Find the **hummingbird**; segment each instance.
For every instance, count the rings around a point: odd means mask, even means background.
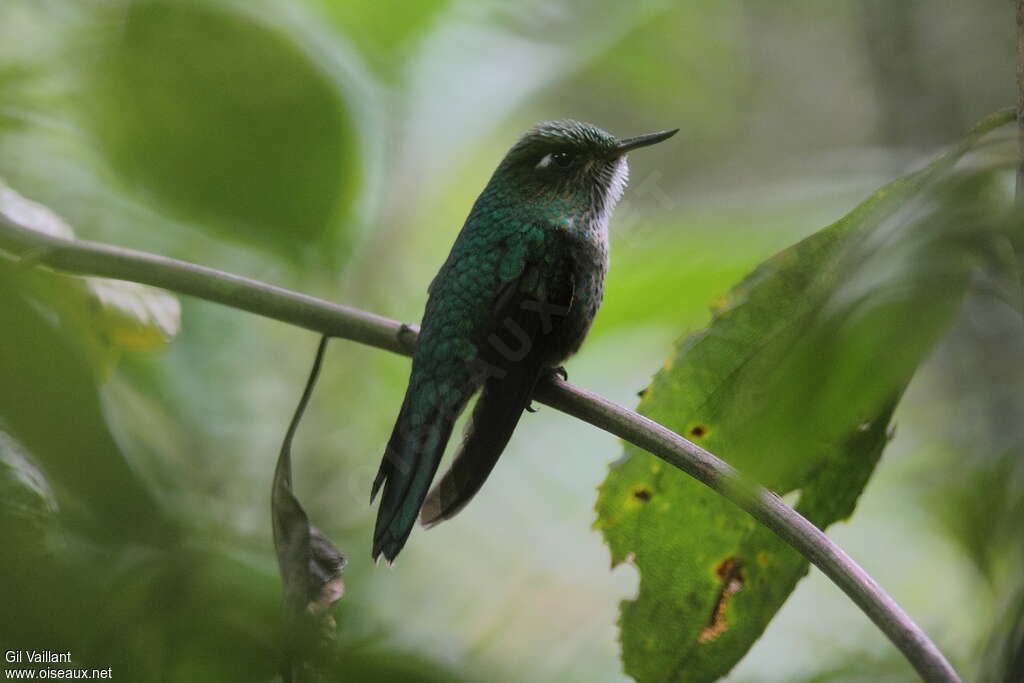
[[[406,393],[372,488],[371,503],[383,485],[371,556],[394,562],[418,518],[428,527],[457,514],[481,488],[508,442],[540,379],[553,373],[566,377],[561,364],[581,347],[602,301],[604,280],[608,267],[608,221],[628,182],[627,153],[669,139],[678,129],[620,139],[591,124],[570,120],[540,123],[522,136],[506,154],[472,208],[448,256],[430,286]],[[446,474],[430,489],[457,418],[477,391],[479,395],[460,448]]]

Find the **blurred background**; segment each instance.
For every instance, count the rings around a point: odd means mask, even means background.
[[[980,117],[1015,102],[1013,4],[1007,0],[928,0],[761,3],[752,1],[526,2],[345,0],[132,2],[119,0],[4,0],[0,5],[0,176],[17,192],[58,212],[80,236],[220,268],[406,321],[419,321],[428,285],[492,170],[519,134],[538,121],[566,117],[590,121],[620,136],[681,127],[673,142],[632,156],[632,183],[612,223],[612,264],[604,306],[585,347],[567,366],[571,380],[631,408],[678,338],[707,324],[709,305],[760,261],[845,214],[877,186],[933,158]],[[310,332],[183,297],[180,331],[165,343],[97,334],[87,304],[64,301],[58,315],[17,299],[25,279],[6,261],[0,273],[8,301],[0,323],[0,428],[4,494],[0,646],[68,651],[122,680],[266,680],[273,677],[280,591],[270,535],[269,494],[274,460],[319,340]],[[408,360],[343,341],[333,341],[322,380],[295,445],[295,487],[311,518],[348,557],[347,593],[335,609],[347,680],[623,681],[615,626],[619,601],[633,596],[638,578],[628,565],[614,569],[594,522],[595,488],[622,450],[616,439],[548,408],[526,417],[484,492],[456,519],[427,532],[417,528],[395,568],[371,566],[369,488],[404,391]],[[1022,606],[1020,521],[1024,508],[1024,344],[1019,314],[981,282],[952,333],[917,376],[896,415],[898,430],[851,520],[829,531],[907,610],[972,681],[1004,655],[1004,626]],[[911,672],[884,638],[835,586],[812,570],[729,681],[908,680]]]

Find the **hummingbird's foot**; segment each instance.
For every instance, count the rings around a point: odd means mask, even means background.
[[[397,334],[398,341],[408,349],[412,350],[416,347],[417,328],[406,323],[402,323]]]
[[[556,376],[561,378],[561,380],[566,381],[568,380],[567,372],[564,366],[559,366],[551,369],[552,376],[555,377]]]
[[[526,408],[526,411],[530,413],[534,413],[538,412],[538,409],[534,406],[532,402],[530,402]]]

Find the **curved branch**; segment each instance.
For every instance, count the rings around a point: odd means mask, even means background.
[[[728,464],[660,424],[567,382],[554,378],[539,387],[535,398],[543,403],[615,435],[647,451],[698,480],[739,506],[794,548],[840,587],[897,647],[925,680],[946,683],[960,680],[954,669],[919,627],[871,577],[820,530],[771,492],[747,479]],[[416,328],[377,315],[210,268],[134,250],[52,236],[24,228],[0,215],[0,249],[22,258],[23,262],[46,265],[66,272],[134,281],[209,300],[335,337],[339,337],[409,356],[415,346]]]

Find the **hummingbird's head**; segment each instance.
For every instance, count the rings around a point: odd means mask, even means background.
[[[513,191],[516,200],[544,210],[548,207],[556,207],[560,214],[572,213],[582,218],[588,217],[606,219],[621,196],[628,178],[627,153],[635,149],[658,143],[674,135],[677,129],[629,138],[620,139],[591,124],[572,120],[562,120],[539,124],[528,132],[513,146],[499,166],[491,184],[500,187],[502,192]]]

